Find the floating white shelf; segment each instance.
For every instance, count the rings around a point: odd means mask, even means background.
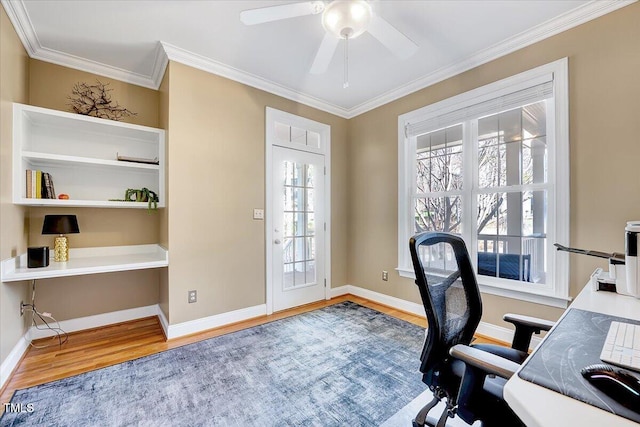
[[[148,208],[147,202],[128,202],[110,201],[110,199],[123,199],[127,189],[147,188],[159,195],[158,208],[165,207],[165,168],[165,135],[164,130],[14,103],[13,134],[13,204],[43,206],[138,208]],[[69,200],[29,198],[26,193],[26,170],[40,170],[50,174],[57,195],[64,193],[70,196]],[[158,164],[118,161],[117,154],[131,158],[148,159],[158,159]]]
[[[131,208],[148,209],[148,202],[105,201],[101,200],[78,200],[70,199],[66,200],[60,199],[37,199],[25,198],[14,201],[14,204],[29,206],[76,207],[93,207],[116,208]]]
[[[155,268],[168,266],[168,251],[162,246],[155,244],[141,245],[102,247],[70,249],[69,262],[56,262],[51,259],[49,266],[38,268],[27,268],[27,254],[3,260],[0,266],[0,282],[11,282],[81,275]]]

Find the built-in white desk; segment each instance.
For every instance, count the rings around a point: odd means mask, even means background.
[[[160,245],[155,244],[141,245],[70,249],[69,262],[56,262],[51,260],[49,266],[38,268],[28,268],[26,254],[2,261],[0,268],[0,282],[11,282],[72,276],[163,267],[168,266],[168,251]]]
[[[528,427],[575,426],[585,427],[590,426],[618,426],[622,427],[639,425],[632,421],[616,415],[522,379],[516,373],[507,383],[504,390],[504,396],[507,402]],[[629,319],[640,320],[640,299],[602,291],[597,292],[592,290],[589,283],[573,302],[570,307]],[[544,339],[534,352],[538,350],[544,343]]]

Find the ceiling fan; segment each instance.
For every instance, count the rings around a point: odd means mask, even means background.
[[[332,1],[311,1],[285,4],[241,11],[240,16],[240,21],[246,25],[253,25],[296,17],[321,14],[322,23],[326,33],[317,52],[310,70],[312,74],[320,74],[326,71],[341,39],[345,39],[345,87],[348,87],[348,42],[367,31],[398,57],[402,59],[408,58],[418,49],[417,45],[383,18],[375,14],[368,0],[334,0]]]

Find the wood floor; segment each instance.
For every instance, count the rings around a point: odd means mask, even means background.
[[[0,415],[4,409],[3,403],[9,402],[13,394],[17,390],[113,365],[188,344],[317,309],[345,301],[351,301],[406,321],[425,327],[426,323],[425,318],[404,312],[352,295],[346,295],[339,297],[252,319],[203,332],[167,341],[157,317],[151,317],[69,334],[69,341],[60,347],[56,345],[41,350],[31,346],[0,393]],[[46,339],[35,341],[35,344],[48,344],[53,340]],[[477,337],[483,342],[495,342],[483,337]]]

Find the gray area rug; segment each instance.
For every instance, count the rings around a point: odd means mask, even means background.
[[[320,426],[379,426],[425,390],[419,371],[419,359],[424,337],[422,328],[350,302],[345,302],[328,307],[76,376],[18,391],[14,395],[11,403],[32,404],[33,412],[5,413],[0,420],[0,426],[44,425],[49,426]]]

